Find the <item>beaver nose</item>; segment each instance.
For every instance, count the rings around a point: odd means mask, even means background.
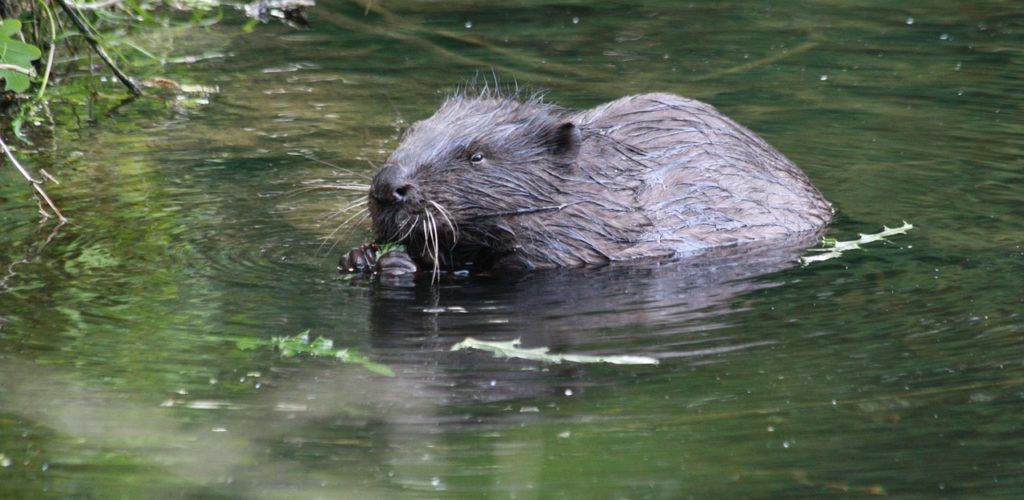
[[[414,192],[414,188],[412,184],[408,182],[402,171],[397,166],[387,166],[375,176],[371,189],[370,196],[382,204],[393,205],[399,204],[410,199]]]

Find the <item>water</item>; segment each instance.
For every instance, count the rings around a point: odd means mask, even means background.
[[[312,32],[267,24],[246,35],[239,19],[137,41],[203,60],[164,67],[162,75],[221,89],[210,97],[165,94],[120,104],[113,83],[92,106],[63,104],[52,111],[62,124],[29,161],[62,179],[49,189],[74,222],[57,230],[40,223],[26,186],[8,166],[0,174],[0,497],[250,497],[254,498],[591,497],[647,498],[867,495],[1012,497],[1023,493],[1020,418],[1024,405],[1024,230],[1024,146],[1019,83],[1024,76],[1024,10],[1010,2],[941,2],[910,8],[887,2],[821,2],[803,6],[754,2],[563,3],[373,2],[373,7],[332,0],[311,11]],[[585,108],[630,93],[667,90],[709,101],[774,144],[803,168],[839,210],[829,235],[844,239],[908,221],[917,226],[909,234],[829,262],[769,272],[734,262],[684,263],[450,280],[438,287],[394,288],[336,276],[337,255],[368,238],[365,223],[340,210],[360,194],[329,186],[365,182],[409,122],[429,115],[445,91],[476,74],[548,90],[551,101]],[[512,341],[561,352],[657,356],[660,366],[547,365],[447,350],[465,336]],[[330,359],[286,358],[269,348],[242,349],[236,340],[296,335],[307,329],[394,369],[394,378]]]

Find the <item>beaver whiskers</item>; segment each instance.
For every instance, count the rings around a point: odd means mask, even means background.
[[[457,243],[459,238],[458,227],[450,213],[450,212],[437,202],[432,200],[427,200],[438,212],[444,220],[452,235],[453,244]]]
[[[336,217],[348,214],[330,233],[323,237],[320,245],[317,250],[318,255],[325,247],[330,240],[330,245],[324,253],[331,253],[337,245],[341,241],[357,227],[361,226],[364,221],[371,217],[368,208],[368,200],[364,197],[360,197],[347,203],[335,210],[326,213],[319,219],[317,223],[325,223]],[[348,191],[366,191],[370,185],[351,183],[353,184],[341,184],[319,185],[295,189],[289,192],[289,196],[319,189],[340,189]]]
[[[437,226],[436,221],[433,215],[430,211],[424,211],[425,217],[423,223],[424,250],[429,258],[429,261],[433,263],[433,270],[435,274],[435,279],[438,274],[440,267],[439,237],[437,231]]]
[[[457,245],[459,238],[458,226],[453,220],[449,211],[433,200],[428,200],[429,206],[425,207],[423,213],[424,217],[421,222],[422,235],[424,242],[421,254],[428,258],[432,264],[436,280],[439,275],[442,260],[441,247],[442,243],[441,233],[439,229],[439,219],[447,230],[445,234],[451,237],[446,241],[445,250],[450,251]],[[400,241],[407,241],[408,235]],[[435,209],[438,215],[434,214]]]

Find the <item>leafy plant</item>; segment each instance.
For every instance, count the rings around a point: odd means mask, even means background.
[[[520,339],[505,342],[497,341],[484,341],[469,337],[452,346],[451,351],[470,349],[477,349],[491,352],[497,357],[516,358],[553,363],[560,363],[564,361],[579,363],[604,363],[628,365],[655,365],[659,363],[657,359],[645,356],[623,355],[600,356],[573,354],[551,354],[548,347],[528,348],[519,347],[521,343]]]
[[[31,83],[31,77],[36,75],[31,62],[40,58],[42,54],[39,48],[34,45],[22,42],[13,38],[20,33],[22,25],[20,21],[12,19],[1,19],[0,24],[0,77],[4,80],[5,90],[19,92],[27,90]]]
[[[290,358],[302,354],[319,357],[332,357],[344,363],[358,364],[372,372],[382,375],[392,377],[395,372],[385,365],[374,362],[350,348],[339,349],[334,347],[332,340],[321,337],[310,340],[310,329],[293,336],[275,337],[269,339],[239,338],[234,340],[240,349],[247,350],[270,346],[280,352],[282,357]]]
[[[846,251],[861,249],[861,245],[872,243],[878,241],[884,241],[887,237],[905,233],[915,226],[904,221],[902,226],[895,228],[890,228],[883,225],[883,230],[877,233],[869,234],[859,234],[859,238],[855,240],[841,241],[834,238],[824,238],[822,241],[822,247],[818,248],[810,249],[809,252],[821,252],[814,254],[801,256],[800,261],[803,265],[807,265],[813,262],[824,261],[839,257]]]
[[[402,244],[398,243],[385,243],[380,245],[378,253],[381,256],[390,252],[395,251],[405,253],[406,251],[406,246]]]

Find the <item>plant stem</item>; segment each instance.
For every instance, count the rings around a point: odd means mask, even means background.
[[[46,65],[37,95],[37,99],[42,99],[47,88],[55,56],[56,44],[56,25],[53,13],[44,0],[39,2],[45,12],[49,21],[50,27],[49,48],[49,52]]]
[[[7,70],[16,72],[24,74],[30,76],[35,76],[35,71],[30,68],[23,68],[23,67],[11,64],[6,64],[0,63],[0,70]]]

